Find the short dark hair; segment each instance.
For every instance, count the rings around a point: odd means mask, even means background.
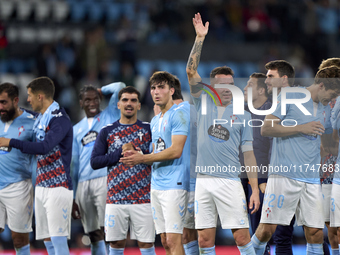
[[[140,92],[135,88],[131,86],[128,86],[124,88],[119,91],[118,95],[118,99],[120,100],[123,93],[133,94],[137,94],[138,100],[140,103]]]
[[[230,67],[224,66],[220,67],[217,67],[212,70],[210,74],[210,78],[215,78],[216,75],[220,74],[229,75],[233,76],[234,74],[233,70]]]
[[[335,66],[331,66],[319,70],[316,75],[314,79],[314,83],[317,84],[323,83],[325,87],[326,90],[332,89],[340,93],[340,68],[339,68]]]
[[[257,80],[257,87],[258,89],[261,88],[265,89],[265,95],[266,97],[270,96],[268,94],[268,89],[266,84],[265,83],[266,75],[262,73],[256,73],[256,72],[252,74],[251,73],[250,78],[256,78]]]
[[[292,87],[294,83],[295,73],[294,67],[288,62],[284,60],[274,60],[276,61],[271,61],[266,64],[265,67],[268,70],[277,70],[280,77],[284,76],[285,74],[288,78],[288,84]]]
[[[0,84],[0,94],[4,93],[3,92],[7,93],[8,97],[12,100],[17,97],[19,96],[19,90],[17,86],[11,83],[6,83],[8,82]]]
[[[327,67],[334,66],[340,67],[340,58],[329,58],[327,59],[322,61],[322,62],[319,67],[319,70]]]
[[[93,91],[97,93],[100,98],[100,95],[98,91],[97,87],[96,87],[92,85],[86,85],[84,86],[80,89],[79,95],[79,99],[82,100],[85,93],[91,91]]]
[[[44,77],[39,77],[30,82],[27,86],[27,89],[30,88],[32,92],[32,93],[36,94],[37,92],[41,92],[46,95],[47,98],[53,99],[55,91],[55,87],[53,82],[49,77],[43,76]]]
[[[150,77],[149,82],[150,86],[153,84],[160,84],[164,82],[168,84],[170,88],[173,88],[175,83],[175,80],[173,75],[168,72],[164,71],[157,71]]]
[[[174,85],[175,91],[173,95],[172,94],[172,99],[175,100],[179,100],[179,99],[183,100],[183,97],[181,91],[181,85],[180,81],[177,76],[173,75],[175,81]]]

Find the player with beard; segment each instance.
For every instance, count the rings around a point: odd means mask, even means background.
[[[115,82],[97,89],[96,87],[89,85],[83,87],[80,91],[79,98],[81,107],[84,111],[86,116],[73,127],[73,137],[72,160],[71,169],[73,178],[74,190],[74,195],[75,199],[73,203],[72,213],[72,217],[76,219],[81,219],[84,228],[84,232],[89,235],[91,242],[91,250],[94,255],[106,255],[103,227],[104,229],[104,221],[105,209],[107,172],[105,168],[95,171],[91,168],[90,159],[93,147],[98,134],[103,127],[116,121],[120,116],[120,112],[117,106],[119,90],[126,86],[120,82]],[[108,106],[102,111],[100,109],[101,95],[111,95]]]
[[[128,229],[130,228],[130,235],[131,239],[137,239],[140,250],[142,255],[148,255],[155,254],[155,250],[153,245],[155,238],[155,233],[150,202],[150,193],[151,167],[146,164],[138,164],[132,167],[128,166],[118,161],[123,157],[130,154],[126,151],[137,150],[144,154],[148,154],[151,141],[151,132],[149,123],[143,122],[137,119],[137,111],[140,110],[140,94],[134,87],[127,87],[119,91],[118,98],[118,107],[121,111],[119,120],[103,128],[100,132],[94,146],[91,157],[91,165],[93,169],[108,168],[107,187],[107,194],[105,216],[105,225],[106,241],[110,242],[110,255],[119,255],[124,253]]]
[[[28,101],[31,105],[33,110],[40,113],[33,126],[33,129],[37,142],[32,142],[25,140],[16,139],[0,138],[0,146],[10,147],[18,149],[22,152],[33,155],[37,155],[37,173],[35,193],[35,203],[36,237],[37,240],[44,239],[46,248],[50,254],[63,255],[69,254],[69,250],[66,238],[70,238],[72,199],[72,181],[70,175],[70,168],[72,148],[72,141],[73,135],[71,122],[64,109],[60,108],[58,103],[53,100],[55,89],[53,81],[47,77],[39,77],[30,82],[27,87]]]
[[[16,254],[25,255],[30,254],[29,234],[32,230],[33,202],[33,190],[31,178],[32,174],[32,164],[35,158],[28,154],[24,154],[19,150],[8,147],[0,147],[0,232],[4,231],[5,225],[7,224],[12,234],[12,238]],[[0,85],[0,137],[10,138],[14,138],[25,141],[33,141],[34,138],[33,127],[35,116],[18,107],[19,95],[18,87],[10,83],[4,83]]]

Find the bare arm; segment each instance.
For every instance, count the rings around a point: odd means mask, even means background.
[[[250,198],[249,204],[249,208],[254,210],[250,213],[252,214],[259,210],[259,206],[260,208],[259,189],[258,185],[257,172],[255,167],[254,171],[247,171],[247,175],[252,189],[252,194]],[[246,167],[250,167],[247,169],[252,169],[252,166],[257,166],[256,160],[253,151],[247,151],[243,153],[244,157],[244,163]]]
[[[172,145],[168,148],[158,153],[155,153],[143,155],[136,152],[130,151],[127,152],[134,154],[128,157],[121,158],[120,161],[121,162],[128,166],[134,166],[134,165],[142,163],[147,164],[151,162],[158,162],[176,159],[181,157],[184,145],[185,145],[186,140],[187,136],[185,135],[173,135],[172,138]]]
[[[321,135],[323,134],[325,129],[324,129],[323,125],[319,122],[313,121],[305,124],[293,126],[289,127],[281,125],[280,122],[281,120],[277,117],[273,115],[268,115],[265,119],[263,126],[261,128],[261,135],[263,136],[276,137],[282,137],[294,135],[301,133],[310,135],[312,134]]]
[[[197,70],[201,55],[202,48],[205,37],[208,32],[209,22],[207,22],[204,26],[202,20],[200,13],[197,13],[193,19],[193,23],[196,33],[196,38],[188,60],[186,70],[190,87],[191,93],[194,97],[199,97],[201,93],[201,90],[196,86],[201,86],[196,83],[202,80],[198,73]]]

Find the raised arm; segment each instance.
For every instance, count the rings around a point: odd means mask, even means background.
[[[193,24],[195,29],[196,35],[195,41],[188,60],[186,70],[192,96],[197,97],[201,96],[200,95],[202,90],[199,89],[199,86],[202,87],[202,86],[198,85],[197,82],[202,80],[197,71],[197,70],[200,59],[203,44],[206,34],[207,36],[209,26],[209,22],[206,22],[204,26],[202,20],[200,13],[197,13],[193,19]]]

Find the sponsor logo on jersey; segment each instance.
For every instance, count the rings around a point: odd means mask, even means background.
[[[166,145],[164,140],[160,137],[159,137],[156,143],[156,145],[155,152],[159,152],[164,150],[165,148],[166,150]]]
[[[93,146],[98,135],[99,134],[95,131],[89,131],[83,138],[81,141],[83,146],[88,147]]]
[[[208,130],[209,138],[216,142],[220,142],[218,143],[224,142],[229,140],[230,134],[227,128],[226,128],[221,125],[211,125]]]

